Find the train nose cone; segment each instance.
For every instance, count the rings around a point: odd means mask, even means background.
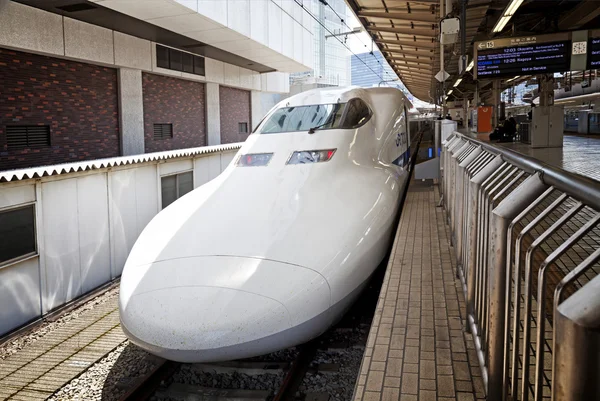
[[[173,360],[184,362],[198,362],[234,359],[262,354],[288,346],[283,342],[286,336],[276,336],[292,327],[326,311],[330,304],[330,292],[327,283],[318,273],[302,267],[261,259],[209,256],[166,260],[143,266],[126,266],[121,280],[120,309],[123,330],[134,343],[154,354]],[[273,335],[280,339],[274,342]]]

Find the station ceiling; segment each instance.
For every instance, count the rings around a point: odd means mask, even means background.
[[[434,77],[440,70],[439,20],[440,22],[440,0],[347,0],[363,26],[373,39],[390,65],[411,93],[421,100],[433,103],[436,93],[440,93],[440,86]],[[466,47],[469,62],[472,58],[474,42],[493,38],[557,32],[567,30],[600,28],[600,0],[525,0],[502,31],[494,34],[492,30],[506,7],[510,4],[510,0],[468,0],[466,11]],[[446,82],[446,91],[451,88],[459,76],[460,36],[456,43],[444,46],[444,70],[451,75]],[[463,74],[463,80],[453,96],[471,98],[474,91],[474,83],[469,74]],[[452,9],[445,14],[460,18],[460,0],[452,0]]]

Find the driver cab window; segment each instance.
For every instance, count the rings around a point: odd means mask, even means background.
[[[346,114],[341,128],[347,129],[359,127],[367,122],[371,116],[371,112],[369,108],[365,102],[360,99],[356,98],[349,101],[346,106]]]

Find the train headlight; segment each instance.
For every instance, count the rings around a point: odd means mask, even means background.
[[[241,155],[237,161],[236,166],[266,166],[270,161],[274,153],[256,153],[254,154],[249,154]]]
[[[299,164],[316,163],[329,161],[333,156],[336,150],[337,149],[329,149],[327,150],[319,150],[301,151],[297,151],[293,153],[287,162],[287,164]]]

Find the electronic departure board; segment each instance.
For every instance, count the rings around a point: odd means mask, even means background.
[[[477,78],[492,78],[510,77],[520,75],[530,75],[569,71],[570,67],[571,41],[557,41],[546,43],[537,43],[516,45],[498,48],[493,48],[479,49],[477,52]]]
[[[590,38],[588,44],[587,67],[589,69],[596,69],[600,68],[600,38]]]

